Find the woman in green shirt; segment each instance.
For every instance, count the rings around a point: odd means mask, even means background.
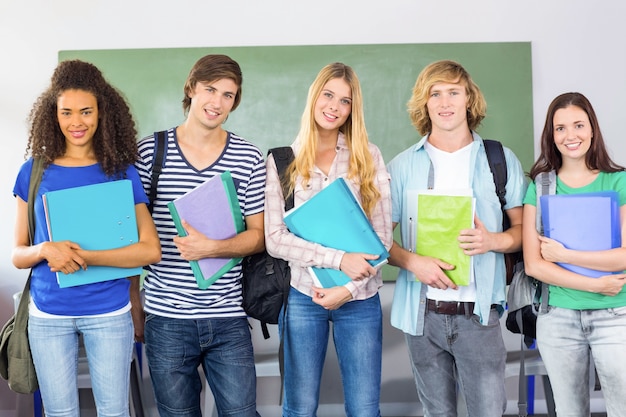
[[[549,107],[541,139],[541,154],[531,169],[530,176],[533,182],[541,172],[556,171],[556,194],[573,194],[612,190],[618,192],[621,230],[621,246],[610,250],[590,251],[568,249],[556,240],[539,235],[535,227],[537,201],[535,184],[531,182],[524,200],[523,225],[523,244],[526,272],[549,285],[548,310],[540,312],[537,322],[537,343],[553,387],[556,409],[559,416],[590,416],[589,379],[590,363],[592,356],[602,385],[608,416],[624,415],[626,408],[626,302],[626,274],[621,273],[626,269],[626,170],[612,161],[608,154],[594,110],[586,97],[579,93],[565,93],[555,98]],[[559,265],[563,263],[600,271],[600,277],[594,278],[574,272]]]

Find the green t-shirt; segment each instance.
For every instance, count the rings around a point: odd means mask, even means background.
[[[626,286],[623,287],[621,292],[615,296],[609,296],[550,285],[549,288],[549,304],[557,307],[580,310],[595,309],[602,309],[626,306]],[[620,206],[626,205],[626,172],[607,173],[601,172],[593,182],[583,187],[577,188],[573,188],[566,185],[557,178],[556,194],[562,195],[613,190],[618,192]],[[537,202],[535,182],[531,182],[527,190],[523,203],[536,206]]]

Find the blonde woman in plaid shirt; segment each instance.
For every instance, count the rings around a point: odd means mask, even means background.
[[[271,255],[289,260],[292,275],[286,320],[279,325],[284,326],[285,390],[283,416],[315,416],[318,405],[322,370],[331,327],[343,384],[347,416],[380,417],[379,406],[382,345],[382,316],[378,290],[382,285],[381,272],[367,262],[377,256],[363,253],[348,253],[301,239],[289,232],[284,223],[284,198],[274,159],[270,156],[267,162],[265,217],[266,247]],[[392,244],[390,180],[379,148],[368,141],[363,115],[361,90],[358,79],[352,68],[339,62],[324,66],[311,85],[298,136],[292,146],[296,158],[287,170],[287,189],[294,194],[294,205],[299,206],[337,178],[343,177],[359,200],[373,227],[387,248]],[[316,288],[307,268],[311,266],[340,269],[352,279],[347,285],[330,288]]]

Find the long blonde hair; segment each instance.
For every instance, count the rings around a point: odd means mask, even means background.
[[[302,116],[298,139],[300,146],[294,160],[287,169],[285,189],[293,192],[297,178],[301,177],[305,186],[310,179],[310,171],[314,167],[318,142],[318,131],[314,116],[315,104],[323,89],[328,81],[339,78],[345,80],[351,89],[352,97],[352,107],[351,112],[346,121],[339,129],[344,135],[350,152],[348,179],[360,184],[361,205],[369,218],[380,197],[380,193],[374,184],[375,171],[374,162],[368,147],[369,142],[364,120],[361,89],[357,75],[351,67],[341,63],[333,63],[323,67],[309,89],[306,105]]]

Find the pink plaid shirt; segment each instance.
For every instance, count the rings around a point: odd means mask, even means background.
[[[271,154],[267,161],[267,170],[265,200],[265,242],[267,250],[271,255],[288,260],[291,268],[291,286],[303,293],[312,296],[311,289],[313,281],[307,269],[312,266],[339,269],[340,264],[344,251],[326,247],[300,238],[289,232],[283,221],[284,215],[284,199],[276,166]],[[343,177],[360,201],[359,186],[347,178],[349,162],[349,152],[344,135],[340,133],[336,148],[337,153],[329,172],[328,176],[316,167],[311,171],[311,178],[305,190],[299,179],[294,190],[294,206],[299,206],[337,178]],[[385,246],[389,250],[393,240],[391,212],[390,177],[386,169],[382,155],[378,147],[370,143],[369,148],[373,158],[376,172],[375,184],[382,196],[372,212],[371,221],[373,227]],[[371,278],[351,282],[345,285],[355,300],[367,299],[375,294],[382,285],[381,269]],[[294,153],[298,153],[297,140],[292,146]]]

